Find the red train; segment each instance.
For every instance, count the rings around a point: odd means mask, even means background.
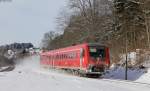
[[[54,68],[58,68],[62,69],[71,70],[84,74],[93,74],[100,75],[104,72],[106,67],[109,67],[110,63],[109,52],[109,48],[103,45],[96,44],[92,44],[84,43],[85,44],[76,45],[64,48],[53,50],[52,51],[44,52],[40,54],[40,64],[45,67]]]

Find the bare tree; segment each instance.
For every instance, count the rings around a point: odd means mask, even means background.
[[[51,31],[46,33],[45,32],[44,37],[42,41],[42,47],[47,49],[51,49],[51,43],[54,39],[54,38],[58,36],[60,34],[53,32],[55,31]]]
[[[111,4],[110,6],[111,3],[107,0],[70,0],[70,7],[76,11],[76,14],[77,12],[79,16],[81,16],[82,23],[78,22],[75,23],[80,23],[80,27],[84,27],[84,31],[86,31],[86,36],[83,37],[81,41],[85,39],[91,38],[95,38],[93,37],[96,36],[97,32],[95,31],[98,31],[104,34],[106,29],[99,29],[102,27],[104,28],[104,25],[102,24],[106,24],[106,26],[109,24],[103,23],[106,21],[102,21],[103,19],[101,18],[105,18],[105,20],[108,20],[109,18],[109,22],[106,23],[110,23],[111,19],[110,21],[110,16],[108,16],[112,14],[110,13],[112,13],[110,8]],[[83,22],[84,20],[84,24]],[[107,30],[109,30],[108,28]]]
[[[143,10],[144,14],[145,21],[146,31],[147,37],[148,47],[150,50],[150,5],[149,7],[150,1],[148,0],[141,0],[142,4],[142,6],[141,6]]]

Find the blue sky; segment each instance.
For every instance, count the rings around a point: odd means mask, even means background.
[[[1,2],[0,5],[0,45],[9,44],[15,42],[30,42],[37,46],[39,46],[40,43],[44,33],[49,31],[51,30],[55,30],[56,25],[55,21],[59,13],[64,6],[66,6],[66,0],[12,0],[12,2]]]

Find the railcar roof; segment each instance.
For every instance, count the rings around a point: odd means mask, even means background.
[[[82,43],[84,44],[79,44],[70,46],[68,47],[56,49],[46,52],[42,53],[43,55],[51,53],[56,53],[54,52],[62,51],[68,49],[73,49],[81,47],[79,48],[83,47],[88,46],[100,46],[105,47],[105,45],[104,44],[94,43]]]

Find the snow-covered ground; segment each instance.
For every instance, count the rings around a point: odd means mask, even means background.
[[[78,77],[74,76],[63,73],[56,72],[54,71],[41,69],[39,63],[39,57],[37,56],[34,56],[20,60],[16,66],[15,70],[14,70],[10,72],[4,72],[0,73],[0,91],[150,91],[150,85],[148,84],[143,84],[124,81],[106,79],[97,79]],[[145,79],[144,75],[140,77],[144,79]],[[143,81],[142,79],[138,81]],[[150,79],[150,78],[146,78],[149,79]],[[148,76],[148,73],[147,74]]]
[[[107,71],[104,77],[106,79],[117,79],[124,80],[125,78],[125,68],[119,66],[114,68],[109,68],[111,69]],[[145,75],[147,71],[147,69],[133,68],[128,68],[128,74],[127,72],[128,76],[128,78],[127,76],[128,80],[133,81],[138,81],[136,80],[141,79],[141,76]]]
[[[135,81],[138,82],[149,83],[150,85],[150,69],[148,69],[147,73],[144,74],[138,79]]]
[[[138,82],[143,83],[150,84],[150,68],[147,67],[142,69],[140,68],[128,68],[127,77],[128,80],[134,82]],[[106,74],[102,77],[105,79],[121,80],[123,80],[125,79],[125,68],[123,67],[117,66],[115,67],[116,66],[112,67],[107,71],[106,70]]]

